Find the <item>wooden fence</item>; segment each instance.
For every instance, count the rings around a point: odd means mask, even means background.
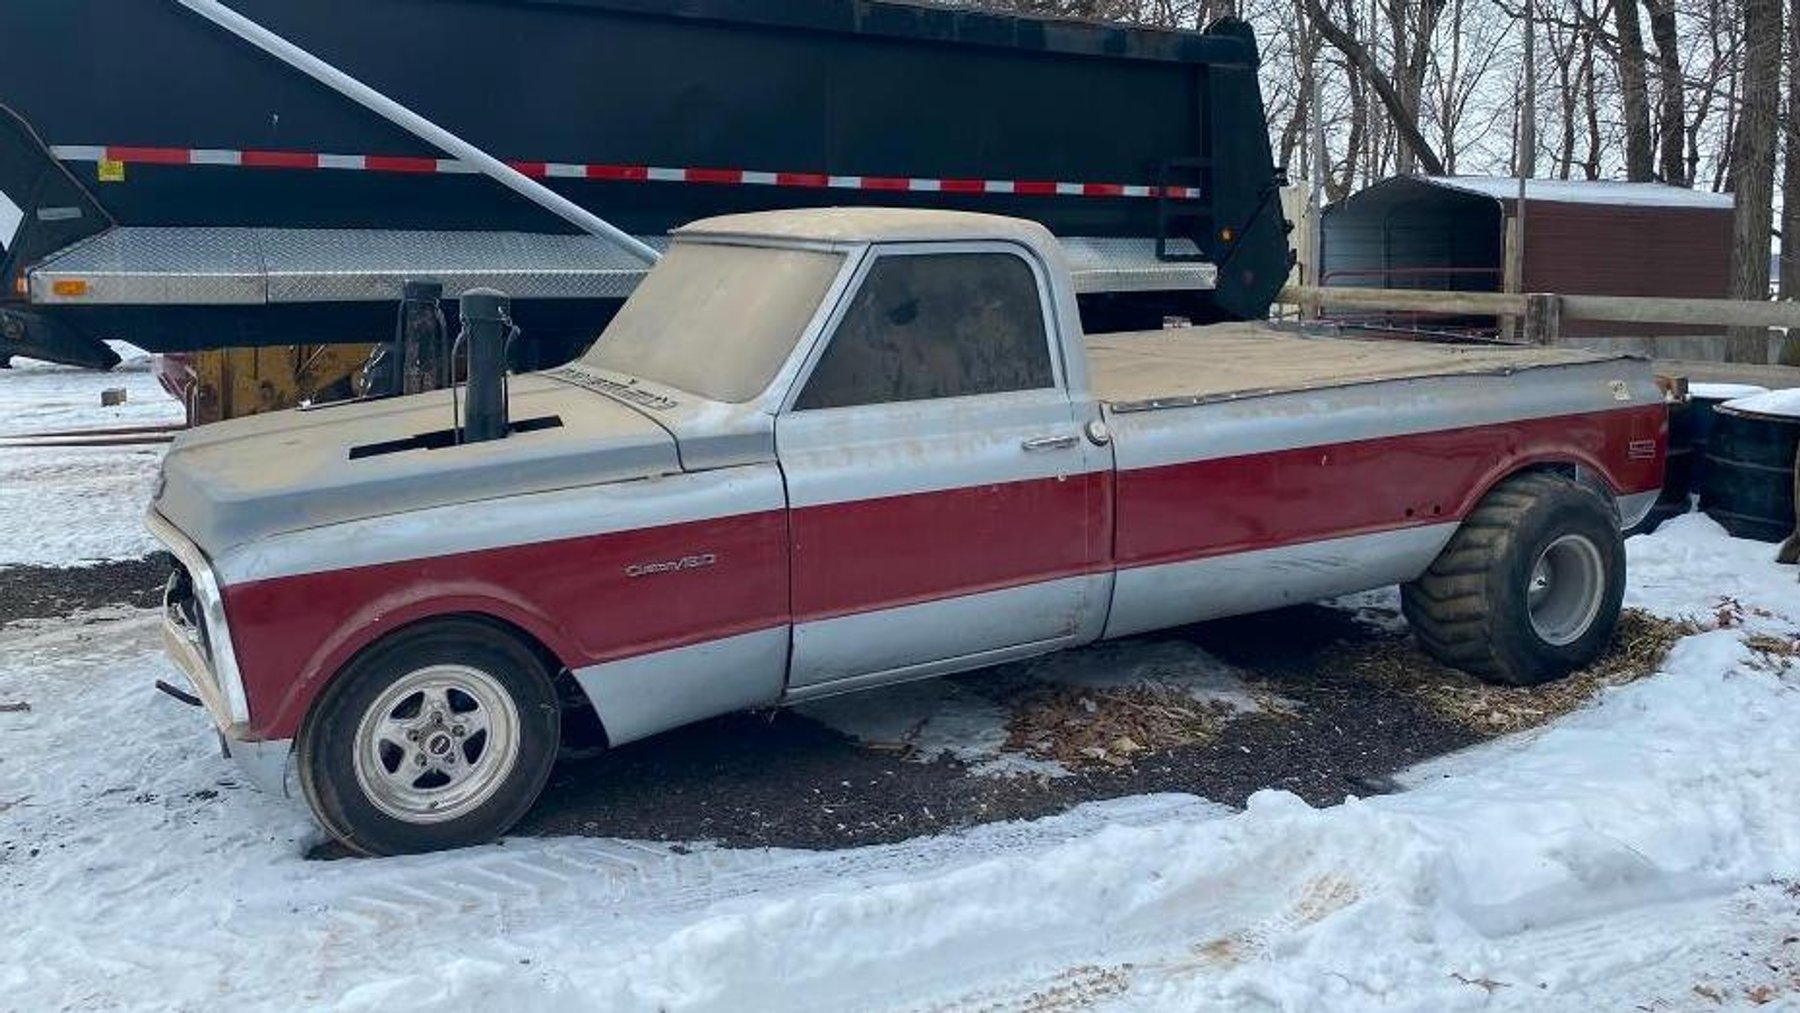
[[[1800,328],[1800,302],[1785,302],[1519,293],[1464,292],[1288,285],[1277,296],[1277,302],[1298,305],[1315,314],[1325,307],[1511,318],[1522,321],[1525,341],[1551,345],[1559,339],[1563,319],[1648,324]]]

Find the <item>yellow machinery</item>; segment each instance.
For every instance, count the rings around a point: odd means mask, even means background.
[[[190,426],[293,407],[309,401],[329,401],[354,396],[357,372],[369,358],[372,344],[322,344],[289,346],[225,348],[169,355],[161,369],[163,385],[186,404]]]

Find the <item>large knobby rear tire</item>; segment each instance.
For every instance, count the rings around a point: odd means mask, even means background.
[[[1551,473],[1532,473],[1509,478],[1491,490],[1468,516],[1425,574],[1402,587],[1402,610],[1420,644],[1433,658],[1489,682],[1517,686],[1536,685],[1564,675],[1595,660],[1611,644],[1623,598],[1625,567],[1623,541],[1614,512],[1599,495],[1571,479]]]
[[[559,742],[560,709],[552,681],[538,657],[503,628],[477,619],[437,620],[401,630],[357,656],[330,685],[305,722],[298,740],[298,781],[318,822],[345,847],[367,855],[394,855],[460,847],[491,841],[509,829],[534,803],[550,773]]]

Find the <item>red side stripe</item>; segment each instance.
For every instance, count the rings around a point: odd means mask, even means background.
[[[743,171],[738,169],[697,168],[689,168],[685,174],[688,182],[702,183],[729,184],[741,183],[743,179]]]
[[[117,146],[107,146],[106,155],[108,159],[124,162],[154,164],[187,165],[190,161],[189,149],[179,148]]]
[[[515,161],[507,163],[514,169],[529,178],[543,178],[547,176],[547,166],[545,162],[539,161]]]
[[[265,151],[252,150],[240,152],[240,164],[247,167],[270,168],[315,169],[319,166],[317,153],[282,151]]]
[[[1099,183],[1087,183],[1082,186],[1083,196],[1123,196],[1124,188],[1121,184]]]
[[[822,173],[785,172],[777,172],[776,177],[776,185],[785,186],[815,188],[823,188],[829,186],[829,175]]]
[[[371,155],[365,157],[365,166],[367,170],[407,173],[435,173],[438,167],[436,158],[405,156],[383,156]]]
[[[1057,183],[1051,181],[1015,181],[1014,186],[1014,193],[1022,195],[1029,195],[1052,196],[1056,194]]]
[[[873,176],[862,176],[861,181],[861,189],[879,191],[907,191],[912,187],[910,178]]]
[[[980,194],[986,192],[987,185],[985,180],[977,179],[945,179],[940,181],[940,188],[941,192]]]
[[[647,178],[647,168],[640,165],[589,164],[585,166],[585,176],[590,179],[611,180],[643,180]]]

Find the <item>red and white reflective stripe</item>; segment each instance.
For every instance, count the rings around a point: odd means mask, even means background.
[[[698,167],[673,168],[642,165],[513,161],[512,167],[533,178],[722,184],[892,192],[1146,198],[1163,196],[1162,187],[1138,184],[856,175]],[[352,170],[420,174],[467,174],[477,172],[475,166],[457,159],[405,156],[126,146],[58,145],[50,147],[58,159],[71,162],[114,162],[163,165],[205,165],[255,168]],[[1165,195],[1174,199],[1196,199],[1202,195],[1198,187],[1171,186]]]

